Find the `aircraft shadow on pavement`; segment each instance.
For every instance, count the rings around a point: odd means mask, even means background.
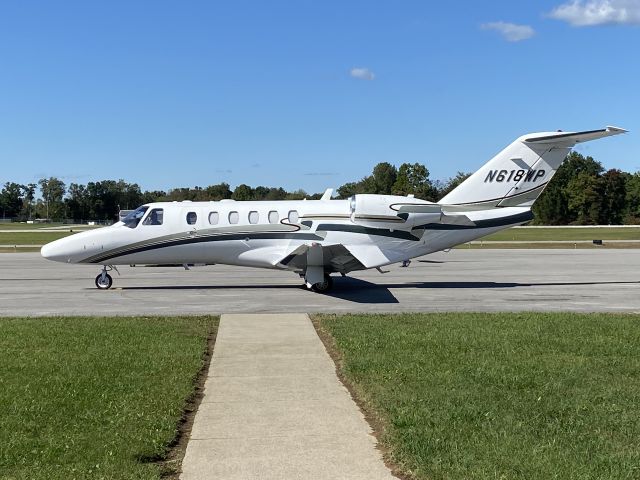
[[[540,282],[536,283],[518,282],[486,282],[481,281],[439,282],[428,282],[376,283],[352,277],[334,277],[334,287],[332,291],[323,295],[329,297],[357,303],[370,304],[392,304],[400,302],[389,289],[484,289],[553,286],[565,287],[576,286],[588,286],[630,284],[640,284],[640,281],[611,281],[577,282]],[[222,290],[239,289],[261,290],[270,289],[283,290],[307,289],[301,284],[242,284],[232,285],[226,284],[224,285],[160,285],[119,287],[123,290],[129,291],[196,290]]]
[[[553,286],[575,286],[631,284],[640,284],[640,281],[565,282],[532,283],[506,282],[431,282],[375,283],[351,277],[338,278],[334,282],[334,289],[327,296],[341,299],[357,303],[380,304],[400,303],[389,289],[482,289]]]
[[[235,285],[231,284],[220,284],[216,285],[154,285],[136,286],[114,287],[118,289],[130,291],[141,290],[215,290],[238,289],[299,289],[306,288],[302,285],[292,284],[239,284]]]
[[[372,304],[381,303],[399,303],[386,286],[351,277],[334,277],[334,289],[323,296],[336,298],[358,303],[368,303]],[[152,291],[175,290],[229,290],[238,289],[263,290],[268,289],[285,290],[306,289],[305,285],[297,284],[226,284],[222,285],[152,285],[115,287],[124,291]]]
[[[527,287],[550,286],[585,286],[608,285],[633,284],[640,284],[640,281],[605,281],[583,282],[540,282],[536,283],[518,282],[496,282],[476,281],[446,282],[425,282],[387,283],[379,284],[378,287],[383,286],[387,288],[414,288],[443,289],[482,289],[505,288]]]
[[[352,277],[336,277],[334,280],[334,288],[329,293],[325,294],[327,296],[357,303],[378,304],[384,304],[399,303],[398,299],[389,291],[389,286],[368,281]]]

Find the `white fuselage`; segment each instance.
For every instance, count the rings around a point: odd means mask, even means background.
[[[77,234],[46,245],[41,254],[49,259],[67,263],[93,263],[109,265],[146,264],[228,264],[256,267],[301,270],[294,265],[284,262],[287,256],[299,251],[300,247],[315,245],[325,247],[341,245],[358,260],[359,264],[327,258],[327,270],[343,272],[386,265],[448,248],[528,220],[522,216],[530,208],[509,208],[497,210],[466,212],[465,217],[486,222],[486,227],[458,225],[443,220],[460,217],[462,213],[456,212],[454,217],[447,217],[436,204],[408,197],[376,195],[358,195],[349,200],[170,202],[150,203],[135,225],[119,222],[111,226]],[[433,206],[430,213],[408,213],[403,217],[398,215],[398,209],[407,206]],[[149,221],[152,211],[161,211],[161,223]]]

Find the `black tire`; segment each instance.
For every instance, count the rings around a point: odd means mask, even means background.
[[[108,274],[105,275],[104,282],[102,280],[102,273],[96,277],[95,282],[96,287],[99,289],[105,290],[111,288],[113,282],[112,277]]]
[[[319,293],[326,293],[330,291],[333,287],[333,282],[332,278],[329,274],[325,274],[323,282],[320,282],[315,284],[311,287],[314,292]]]

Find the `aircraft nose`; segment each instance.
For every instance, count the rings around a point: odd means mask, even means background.
[[[43,258],[49,260],[61,262],[65,262],[65,263],[70,261],[70,254],[67,239],[63,238],[46,244],[42,247],[40,252]]]

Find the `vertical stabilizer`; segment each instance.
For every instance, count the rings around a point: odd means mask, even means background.
[[[578,143],[623,133],[626,131],[616,127],[608,127],[604,129],[580,132],[548,132],[528,134],[519,138],[499,153],[440,201],[440,205],[461,206],[483,209],[497,207],[531,206],[547,185],[571,149]]]

